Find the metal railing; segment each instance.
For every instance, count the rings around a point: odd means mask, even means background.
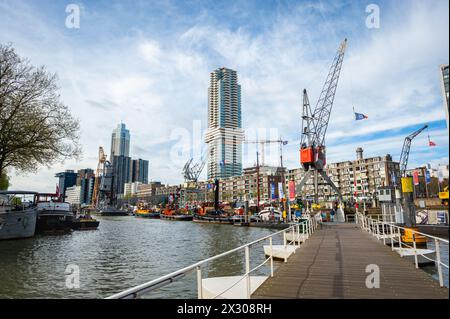
[[[217,298],[224,294],[243,280],[246,279],[246,298],[249,299],[251,295],[251,289],[250,274],[270,262],[270,275],[272,278],[274,272],[273,257],[273,238],[283,233],[283,244],[285,248],[290,245],[295,245],[296,241],[299,248],[300,244],[300,229],[302,229],[302,233],[306,235],[306,238],[309,238],[317,228],[319,223],[317,218],[312,217],[292,225],[287,228],[238,247],[198,262],[158,278],[118,293],[106,298],[107,299],[134,299],[172,283],[175,281],[184,277],[191,272],[196,271],[197,277],[197,295],[198,299],[203,299],[202,276],[202,267],[210,262],[243,250],[245,254],[245,273],[237,281],[212,298]],[[257,266],[250,270],[250,248],[259,243],[269,240],[270,252],[270,256]],[[286,232],[291,232],[293,236],[291,242],[286,239]]]
[[[391,250],[394,251],[394,245],[396,242],[400,253],[404,246],[404,249],[412,249],[414,254],[414,263],[416,268],[419,268],[418,255],[431,262],[434,262],[437,268],[438,277],[440,286],[444,286],[442,266],[449,269],[449,265],[442,262],[440,247],[440,243],[448,246],[449,242],[448,240],[437,237],[420,232],[413,229],[402,227],[397,225],[392,222],[387,222],[382,220],[370,218],[369,216],[365,216],[361,213],[356,213],[356,224],[364,230],[371,234],[379,240],[383,239],[383,244],[386,245],[388,238],[390,241]],[[422,236],[428,241],[434,242],[436,257],[436,259],[431,258],[417,249],[416,239]],[[404,230],[411,231],[413,244],[410,245],[402,241],[402,231],[405,232]]]

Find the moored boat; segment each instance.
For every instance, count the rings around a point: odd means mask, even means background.
[[[167,208],[161,213],[160,214],[160,218],[162,219],[169,220],[188,221],[192,221],[194,216],[188,211],[183,209],[173,209]]]
[[[37,195],[37,212],[36,234],[52,233],[63,233],[70,232],[73,219],[73,214],[70,207],[70,204],[62,201],[57,194],[43,194],[41,193]]]
[[[134,213],[134,215],[137,217],[148,218],[160,218],[160,212],[152,209],[148,207],[146,203],[142,202],[138,202],[137,207]]]
[[[124,211],[108,205],[104,207],[99,210],[100,215],[105,216],[127,216],[129,215],[128,211]]]
[[[24,191],[0,191],[0,239],[11,239],[26,238],[34,236],[36,227],[37,212],[36,199],[37,193]]]

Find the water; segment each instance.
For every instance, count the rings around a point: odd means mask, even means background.
[[[166,274],[204,259],[244,244],[274,232],[274,230],[251,227],[237,227],[230,225],[217,225],[188,222],[136,218],[132,216],[116,217],[98,217],[100,225],[97,231],[75,231],[67,235],[39,236],[27,239],[0,241],[0,298],[103,298]],[[146,296],[150,298],[196,298],[196,277],[194,272],[178,281]],[[243,251],[210,263],[204,270],[204,276],[238,275],[244,273]],[[66,288],[67,265],[78,265],[80,272],[80,288]],[[262,244],[251,250],[251,267],[255,267],[264,260]],[[268,273],[268,267],[263,267],[258,273]]]
[[[445,243],[441,242],[439,243],[441,262],[448,266],[449,264],[449,245]],[[423,270],[432,275],[432,276],[435,280],[439,281],[437,267],[433,265],[429,265],[431,266],[426,266],[422,268]],[[449,287],[449,269],[442,265],[443,282],[446,287]],[[427,243],[427,248],[433,250],[435,250],[435,244],[434,240],[428,240]],[[432,258],[434,259],[437,257],[433,256]]]

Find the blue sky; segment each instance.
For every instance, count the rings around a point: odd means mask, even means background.
[[[298,148],[301,124],[301,91],[307,87],[311,103],[315,104],[338,44],[347,36],[349,42],[327,134],[328,162],[354,159],[356,147],[362,146],[366,156],[392,154],[395,160],[399,157],[404,137],[422,125],[428,124],[430,128],[414,140],[410,158],[410,168],[430,162],[434,165],[448,163],[448,136],[439,79],[439,65],[448,63],[449,49],[449,30],[448,1],[220,1],[34,1],[0,0],[0,30],[0,43],[11,42],[21,56],[30,58],[33,64],[47,66],[50,71],[58,73],[62,99],[81,122],[84,155],[81,161],[72,161],[41,168],[33,175],[12,171],[12,187],[52,191],[56,181],[54,173],[66,168],[96,167],[97,148],[101,145],[109,152],[111,131],[122,120],[131,131],[132,157],[150,159],[150,179],[170,183],[182,182],[181,169],[189,153],[203,145],[202,135],[192,129],[197,120],[205,131],[207,111],[207,92],[209,73],[216,68],[224,66],[237,70],[242,89],[243,126],[249,139],[257,132],[261,138],[277,138],[279,134],[290,143],[283,149],[285,164],[290,168],[298,167]],[[76,2],[81,8],[80,29],[69,29],[65,27],[66,5]],[[366,5],[376,3],[380,9],[380,29],[366,28]],[[278,159],[277,146],[267,148],[266,162],[276,164]],[[244,164],[254,164],[254,148],[244,147]],[[352,112],[353,105],[360,112],[368,115],[369,119],[355,123]],[[428,133],[438,146],[433,148],[427,147]]]

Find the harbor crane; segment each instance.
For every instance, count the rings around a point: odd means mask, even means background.
[[[406,137],[404,141],[400,158],[400,172],[402,177],[406,177],[406,171],[409,158],[409,156],[412,140],[423,131],[428,128],[428,125],[426,125],[412,133]]]
[[[96,173],[93,192],[92,196],[91,205],[95,207],[97,207],[99,202],[99,197],[101,184],[101,180],[103,177],[105,173],[105,166],[110,163],[109,162],[102,146],[100,146],[99,149],[99,157]]]
[[[413,241],[412,236],[412,229],[414,229],[415,223],[415,206],[413,198],[413,183],[411,177],[407,176],[406,172],[407,168],[412,140],[417,136],[423,131],[428,128],[428,125],[424,125],[424,126],[407,136],[404,141],[400,158],[401,189],[401,193],[403,193],[403,217],[407,228],[405,228],[405,233],[402,240],[410,243]],[[397,198],[399,205],[401,202],[401,197],[400,193]],[[416,242],[423,239],[416,235]]]
[[[308,96],[306,89],[303,90],[303,102],[302,127],[300,147],[300,161],[306,173],[304,177],[300,182],[298,192],[300,193],[307,181],[312,177],[314,181],[314,202],[318,204],[318,174],[322,177],[326,184],[329,184],[338,195],[342,203],[342,196],[339,190],[326,173],[324,169],[326,162],[326,156],[325,137],[335,96],[336,91],[344,56],[347,45],[347,39],[344,39],[340,45],[335,56],[315,108],[311,109]]]
[[[197,162],[192,161],[195,159],[191,158],[189,159],[184,166],[182,171],[184,176],[185,182],[192,183],[196,183],[206,163],[207,157],[203,156],[201,160]]]

